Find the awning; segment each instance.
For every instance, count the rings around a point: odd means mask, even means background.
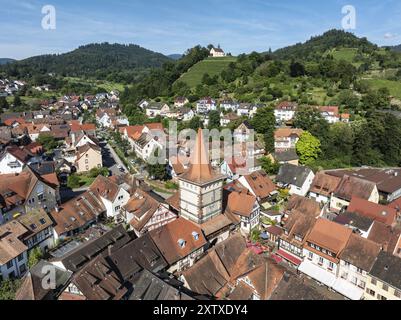
[[[361,300],[362,297],[364,293],[364,290],[341,278],[340,278],[335,281],[335,282],[333,286],[333,289],[343,295],[349,299],[354,300]]]
[[[292,263],[297,266],[299,266],[302,262],[302,260],[298,258],[297,258],[290,254],[282,250],[279,250],[275,253],[278,255],[282,257],[286,260]]]
[[[305,274],[330,288],[332,288],[333,287],[336,280],[336,278],[335,274],[333,274],[312,263],[308,260],[304,260],[306,261],[302,262],[298,269],[301,272]]]

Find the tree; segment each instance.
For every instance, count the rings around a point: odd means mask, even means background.
[[[18,107],[22,105],[22,102],[20,97],[18,96],[20,95],[16,95],[15,94],[13,103],[14,107]]]
[[[197,131],[199,128],[203,128],[203,123],[200,117],[199,116],[195,116],[190,120],[188,125],[190,129]]]
[[[318,157],[321,151],[321,144],[319,140],[310,133],[306,131],[301,136],[297,144],[296,145],[296,149],[297,153],[300,158],[300,163],[303,165],[308,165],[314,162]]]
[[[41,145],[42,145],[44,149],[48,152],[52,152],[54,149],[58,147],[58,143],[54,137],[50,134],[46,133],[42,134],[40,134],[36,141]]]
[[[0,281],[0,300],[15,300],[15,296],[21,284],[21,280],[15,280],[7,279],[9,280],[4,280]]]
[[[151,159],[150,163],[155,163],[157,164],[148,164],[147,169],[149,176],[156,180],[164,181],[168,180],[167,163],[157,163],[157,159],[160,155],[160,148],[156,149],[152,156],[155,159]]]
[[[101,167],[103,168],[99,168],[93,167],[89,172],[89,177],[94,178],[95,178],[101,175],[101,176],[108,177],[109,175],[109,169],[107,168]]]
[[[278,162],[274,162],[268,157],[261,157],[263,158],[259,159],[260,162],[264,171],[270,175],[274,175],[278,174],[279,168],[280,168],[280,164]]]
[[[0,97],[0,111],[2,111],[2,109],[8,109],[9,107],[9,105],[7,99],[4,97]]]
[[[208,127],[210,130],[215,129],[219,129],[220,127],[220,115],[219,111],[215,110],[214,110],[209,113],[209,123]]]
[[[35,247],[34,250],[33,248],[29,254],[28,260],[28,264],[29,268],[31,268],[37,264],[39,263],[39,262],[43,257],[43,253],[40,247]]]
[[[298,62],[293,62],[290,66],[290,73],[291,77],[297,77],[304,76],[305,74],[305,66],[302,64]]]
[[[69,176],[67,182],[67,186],[71,189],[75,189],[81,187],[80,180],[79,176],[75,175],[77,174],[73,174]]]
[[[265,147],[267,152],[272,152],[274,149],[274,140],[275,122],[276,122],[274,114],[274,109],[271,107],[265,107],[263,108],[259,108],[251,122],[252,125],[256,131],[256,132],[264,135]]]

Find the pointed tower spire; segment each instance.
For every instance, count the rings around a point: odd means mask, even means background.
[[[194,151],[192,155],[191,161],[191,165],[187,173],[185,173],[185,179],[196,182],[205,182],[213,180],[214,176],[212,168],[209,160],[209,156],[207,152],[206,144],[205,143],[202,129],[199,129],[196,140]]]

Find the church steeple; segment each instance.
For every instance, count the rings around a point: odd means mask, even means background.
[[[205,140],[202,129],[199,129],[191,160],[191,164],[187,172],[186,172],[179,177],[180,185],[180,212],[181,216],[196,223],[201,224],[222,213],[222,191],[224,176],[214,172],[210,163]]]

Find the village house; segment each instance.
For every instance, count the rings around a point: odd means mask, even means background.
[[[161,227],[150,232],[152,239],[170,266],[168,271],[172,273],[177,272],[181,272],[186,269],[191,267],[204,252],[207,241],[204,236],[202,231],[199,226],[192,222],[183,218],[179,218]]]
[[[319,218],[306,239],[303,251],[303,254],[305,258],[299,267],[299,271],[316,280],[329,288],[334,288],[339,273],[340,263],[340,255],[346,247],[349,240],[352,234],[352,230],[336,223],[325,219]]]
[[[158,116],[166,116],[168,112],[172,111],[171,110],[168,104],[159,102],[153,103],[153,102],[151,103],[145,107],[147,117],[152,118],[154,118]]]
[[[28,231],[22,224],[17,221],[12,221],[8,223],[0,226],[0,280],[6,280],[10,278],[20,278],[28,271],[28,248],[20,238],[28,232]]]
[[[392,169],[370,168],[361,168],[363,169],[349,170],[339,170],[327,171],[328,174],[340,177],[342,178],[345,175],[352,176],[375,183],[379,192],[380,200],[388,202],[394,201],[401,197],[401,169]]]
[[[385,252],[381,252],[377,258],[370,272],[369,271],[364,298],[366,300],[401,300],[401,282],[399,270],[401,270],[401,258],[394,256],[390,253]]]
[[[254,135],[255,135],[253,126],[246,119],[239,127],[234,130],[234,141],[239,143],[243,143],[251,141],[253,141]]]
[[[269,199],[276,190],[277,188],[275,184],[271,180],[265,171],[259,170],[243,176],[238,179],[239,183],[253,195],[257,198],[258,202],[262,205],[269,200]]]
[[[100,124],[100,126],[104,127],[105,128],[111,128],[113,119],[117,116],[117,111],[114,109],[98,109],[96,112],[96,122]]]
[[[220,165],[220,169],[221,173],[227,176],[227,181],[233,181],[238,179],[244,175],[248,175],[254,172],[261,170],[262,168],[258,160],[253,157],[245,158],[240,161],[234,158],[230,161],[224,160]]]
[[[185,105],[189,103],[189,100],[185,97],[176,97],[174,101],[174,107],[177,108],[181,108],[185,106]]]
[[[314,226],[317,218],[321,215],[321,210],[319,205],[313,200],[294,195],[290,199],[285,210],[283,222],[283,228],[284,232],[280,235],[279,245],[277,255],[283,258],[288,263],[297,268],[302,262],[304,257],[303,252],[303,247],[306,237]]]
[[[366,286],[368,274],[371,270],[375,262],[375,261],[381,250],[380,246],[372,241],[365,239],[358,235],[352,234],[346,246],[340,255],[340,261],[338,273],[338,277],[333,286],[333,289],[351,300],[362,300]]]
[[[107,178],[99,175],[89,188],[89,192],[91,192],[98,197],[96,198],[101,201],[105,209],[107,218],[111,218],[117,222],[125,221],[124,212],[123,208],[128,202],[130,198],[130,194],[125,188],[114,181],[112,177]]]
[[[207,114],[211,111],[213,111],[217,110],[217,106],[216,101],[209,97],[206,97],[199,100],[196,105],[196,110],[198,114]]]
[[[10,221],[22,215],[41,209],[48,211],[55,207],[60,200],[59,189],[59,184],[56,173],[40,176],[28,167],[24,171],[19,174],[0,175],[0,205],[1,209],[0,224]]]
[[[330,202],[331,196],[334,193],[341,181],[341,178],[329,175],[324,172],[320,172],[316,174],[316,175],[311,185],[309,192],[309,197],[315,200],[316,202],[326,204]]]
[[[354,233],[359,235],[367,240],[373,228],[375,223],[374,219],[360,214],[355,212],[344,211],[338,214],[333,221],[340,224],[352,229]]]
[[[195,115],[195,113],[191,108],[181,107],[178,111],[179,114],[178,119],[184,121],[190,121]]]
[[[300,138],[303,132],[303,130],[302,129],[280,128],[276,130],[274,135],[275,137],[275,148],[276,152],[285,151],[291,150],[296,148],[296,145]]]
[[[225,110],[226,111],[233,112],[235,113],[240,105],[239,102],[238,102],[231,100],[224,100],[220,102],[220,108]]]
[[[88,172],[94,168],[101,168],[103,165],[102,157],[101,148],[91,143],[86,143],[84,146],[77,147],[75,164],[76,172],[79,173]]]
[[[240,103],[238,107],[237,108],[237,116],[242,117],[247,117],[251,118],[251,113],[253,109],[253,106],[249,103]]]
[[[167,205],[159,202],[150,195],[142,190],[137,189],[123,208],[126,216],[125,219],[133,229],[138,237],[142,236],[146,233],[161,227],[173,221],[177,218],[177,215],[170,211]]]
[[[257,199],[254,195],[250,194],[246,191],[232,191],[228,197],[228,201],[226,209],[226,213],[229,214],[234,215],[236,221],[237,219],[241,232],[245,235],[249,235],[251,231],[259,225],[260,221],[260,206]]]
[[[10,146],[5,148],[0,155],[0,174],[12,174],[21,173],[26,165],[30,164],[30,160],[34,156],[25,149],[20,148],[16,146]]]
[[[269,154],[268,157],[273,163],[277,163],[281,165],[285,164],[289,164],[297,166],[299,165],[299,157],[295,149],[291,149],[287,150],[278,150],[275,152]]]
[[[377,187],[375,183],[352,176],[344,175],[340,183],[333,193],[330,202],[330,210],[337,213],[349,206],[352,198],[356,197],[376,203],[379,203],[379,193]]]
[[[320,106],[322,107],[318,107],[318,109],[323,118],[329,123],[331,124],[336,123],[340,121],[339,107],[337,106]]]
[[[275,113],[276,122],[279,123],[287,122],[293,120],[294,117],[298,107],[298,104],[295,102],[291,102],[286,101],[279,103],[275,108],[274,115]]]
[[[371,219],[374,221],[378,221],[385,224],[389,226],[395,226],[397,222],[397,213],[396,209],[369,201],[364,199],[359,198],[355,196],[353,196],[347,210],[346,208],[347,212],[357,213],[358,214]]]
[[[225,114],[221,113],[220,118],[220,124],[222,127],[226,127],[227,126],[232,122],[236,121],[240,119],[235,113],[230,112],[230,113],[223,115]]]
[[[296,194],[294,195],[306,196],[315,177],[315,176],[312,170],[306,167],[300,166],[295,166],[290,164],[286,164],[281,166],[278,174],[276,178],[277,185],[282,188],[290,189],[288,190],[291,195]]]
[[[30,268],[21,281],[21,284],[15,296],[15,300],[24,301],[52,301],[57,300],[59,296],[69,283],[73,272],[66,271],[56,267],[44,260],[41,260],[34,266]],[[50,286],[46,289],[42,284],[48,275],[48,270],[54,270],[55,281],[54,286]]]

